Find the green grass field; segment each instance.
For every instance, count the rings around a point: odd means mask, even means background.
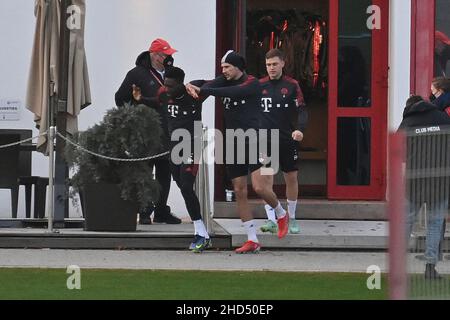
[[[327,299],[378,300],[387,298],[387,286],[385,276],[382,277],[381,290],[368,290],[366,286],[367,274],[332,273],[287,273],[265,272],[216,272],[194,271],[152,271],[130,270],[81,270],[81,290],[68,290],[66,284],[69,274],[63,269],[0,269],[0,299],[16,300],[20,299],[64,299],[68,300],[77,299],[109,299],[181,300],[208,299],[221,300],[231,299],[254,300],[284,300],[311,299],[320,300]]]

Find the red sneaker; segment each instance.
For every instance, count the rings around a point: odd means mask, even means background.
[[[284,238],[287,234],[289,230],[289,216],[287,212],[286,213],[285,217],[281,218],[280,217],[277,221],[278,227],[278,238],[280,239]]]
[[[236,249],[235,252],[236,253],[241,254],[252,253],[256,253],[260,251],[261,246],[260,244],[249,240],[242,245],[242,247]]]

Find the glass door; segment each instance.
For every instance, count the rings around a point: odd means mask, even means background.
[[[330,51],[328,143],[328,199],[382,200],[385,198],[386,182],[386,142],[388,95],[388,40],[389,0],[340,0],[330,2]]]

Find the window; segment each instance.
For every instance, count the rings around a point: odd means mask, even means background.
[[[450,0],[436,0],[436,9],[435,32],[435,59],[434,63],[435,67],[434,74],[436,76],[443,76],[450,77],[450,25],[449,21],[450,13]]]

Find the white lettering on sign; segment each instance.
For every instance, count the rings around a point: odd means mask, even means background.
[[[440,127],[438,126],[432,126],[434,127],[420,128],[415,130],[416,134],[425,133],[434,132],[438,132],[440,131]]]

